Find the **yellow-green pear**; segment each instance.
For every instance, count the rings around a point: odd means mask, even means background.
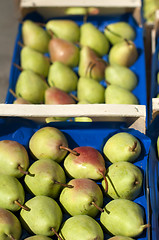
[[[69,7],[65,10],[65,14],[68,15],[83,15],[87,14],[88,10],[87,12],[87,8],[83,7]]]
[[[122,236],[115,236],[108,239],[109,240],[135,240],[133,239],[128,237]]]
[[[24,239],[25,240],[50,240],[52,239],[46,236],[40,235],[35,235]]]

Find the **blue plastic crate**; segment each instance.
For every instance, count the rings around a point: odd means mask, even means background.
[[[125,123],[111,122],[92,122],[88,123],[66,122],[61,122],[45,124],[40,124],[36,122],[22,118],[16,118],[9,117],[5,118],[0,118],[0,140],[8,139],[16,141],[20,143],[29,151],[28,147],[29,141],[34,132],[42,127],[47,126],[52,126],[57,128],[63,132],[67,139],[70,148],[74,148],[78,146],[90,146],[96,148],[102,155],[102,150],[105,143],[110,137],[116,133],[121,132],[126,132],[130,133],[139,139],[142,149],[141,154],[134,164],[140,168],[143,174],[144,179],[142,191],[139,197],[134,200],[137,203],[143,207],[145,214],[145,223],[148,223],[150,219],[149,208],[149,198],[147,198],[147,191],[148,185],[147,180],[148,174],[147,176],[148,158],[149,150],[151,142],[149,138],[143,134],[136,130],[126,128]],[[139,240],[149,240],[149,230],[154,228],[154,222],[152,222],[152,226],[150,229],[145,229],[142,235],[137,238]],[[21,240],[30,235],[24,230]],[[104,195],[104,203],[111,200]],[[106,161],[106,168],[111,164]],[[149,167],[149,172],[152,172],[151,164]],[[150,205],[153,207],[153,200]],[[105,235],[105,240],[109,237]],[[157,240],[157,238],[152,238],[153,240]],[[99,217],[95,220],[99,221]],[[99,181],[98,184],[102,184]]]

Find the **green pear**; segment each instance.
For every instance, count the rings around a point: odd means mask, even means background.
[[[37,51],[30,48],[30,47],[24,46],[26,47],[23,47],[20,54],[21,62],[21,67],[25,70],[31,70],[38,74],[43,76],[46,77],[48,76],[48,73],[50,64],[50,60],[41,53]]]
[[[125,39],[134,41],[133,40],[135,39],[136,35],[135,31],[131,25],[126,22],[121,21],[121,22],[112,23],[106,26],[106,29],[105,27],[104,32],[107,38],[111,43],[113,45],[124,40]]]
[[[29,147],[31,152],[34,157],[38,159],[43,158],[49,158],[55,161],[60,162],[64,159],[67,153],[67,151],[66,150],[61,148],[62,146],[64,147],[68,147],[68,143],[66,138],[62,132],[58,129],[53,127],[44,127],[40,129],[33,134],[29,142]]]
[[[20,240],[21,235],[22,231],[21,225],[20,222],[16,216],[11,212],[5,209],[1,208],[0,209],[0,239],[3,240],[12,240],[17,239],[15,240]]]
[[[99,30],[91,23],[85,23],[81,26],[80,33],[80,44],[83,46],[87,46],[91,48],[93,50],[100,56],[102,56],[108,53],[109,47],[109,43],[107,39],[104,34]]]
[[[75,21],[64,19],[66,20],[53,19],[55,20],[49,20],[46,25],[46,29],[49,33],[49,29],[50,30],[59,38],[63,39],[67,41],[74,42],[78,42],[80,37],[80,29],[76,22]]]
[[[100,220],[102,224],[109,233],[113,235],[119,235],[129,237],[135,237],[139,236],[148,225],[144,225],[144,212],[141,206],[134,202],[126,199],[117,199],[110,201],[104,208],[104,212],[101,213]]]
[[[110,49],[109,56],[109,62],[111,65],[115,64],[123,66],[128,67],[132,66],[136,61],[138,58],[138,52],[136,47],[134,43],[130,40],[124,40],[116,44]]]
[[[22,225],[28,232],[32,234],[33,233],[37,235],[52,236],[58,231],[61,224],[62,218],[62,212],[59,206],[55,200],[49,197],[45,196],[37,196],[33,198],[32,198],[25,203],[25,204],[29,210],[30,211],[27,211],[23,209],[20,211],[20,218]]]
[[[68,7],[65,12],[66,15],[83,15],[87,14],[88,10],[87,12],[87,8],[83,7]]]
[[[0,174],[0,208],[4,208],[13,211],[17,211],[20,209],[20,205],[23,205],[25,199],[24,190],[20,182],[15,177],[3,174]]]
[[[48,46],[50,38],[49,35],[46,30],[45,30],[40,26],[34,22],[30,20],[26,20],[23,22],[22,29],[22,37],[24,45],[25,45],[38,51],[44,53],[48,52]]]
[[[140,155],[141,151],[141,145],[138,139],[131,134],[125,132],[121,132],[116,134],[115,134],[107,140],[107,141],[104,146],[103,151],[103,152],[105,156],[109,161],[113,163],[117,162],[122,161],[134,162]]]
[[[80,52],[80,57],[78,73],[79,73],[80,77],[85,77],[94,79],[98,81],[100,81],[104,79],[105,73],[105,69],[107,65],[107,64],[103,59],[98,57],[98,56],[92,49],[87,46],[83,46]]]
[[[91,240],[95,239],[100,240],[104,240],[104,235],[102,229],[98,223],[98,222],[89,216],[85,215],[76,215],[66,220],[62,226],[60,230],[60,237],[61,235],[62,239],[69,240]]]
[[[61,62],[56,61],[50,66],[49,70],[48,79],[48,83],[51,87],[54,86],[66,92],[76,91],[77,90],[77,86],[78,78],[75,72],[70,68]]]
[[[104,96],[105,90],[103,86],[100,83],[93,79],[82,77],[81,77],[78,82],[77,89],[77,97],[79,100],[79,101],[83,100],[88,101],[88,102],[93,104],[94,103],[104,103]]]
[[[107,181],[108,189],[106,193],[108,196],[114,199],[120,198],[125,199],[133,200],[137,197],[138,197],[141,192],[142,188],[143,176],[141,171],[138,167],[133,164],[129,162],[116,162],[118,163],[114,163],[107,168],[106,177]],[[105,181],[102,181],[102,185],[105,190]]]
[[[105,93],[105,103],[110,104],[126,104],[137,105],[139,104],[138,100],[135,95],[128,90],[123,88],[116,85],[110,85],[106,88]]]
[[[2,173],[13,176],[19,178],[23,176],[28,168],[29,164],[29,157],[25,147],[16,141],[8,140],[1,140],[0,143],[0,173]]]
[[[114,237],[107,239],[110,240],[135,240],[133,239],[128,237],[122,236],[114,236]]]
[[[75,117],[74,120],[76,122],[92,122],[92,119],[88,117]]]
[[[59,196],[60,192],[62,189],[62,185],[65,184],[66,180],[65,174],[63,169],[62,168],[57,162],[53,161],[50,159],[41,159],[36,161],[32,164],[28,170],[29,174],[25,176],[24,182],[31,193],[35,195],[41,195],[48,196],[53,198],[57,198]]]
[[[68,213],[72,216],[79,215],[88,215],[92,217],[95,217],[98,213],[103,204],[103,195],[101,190],[97,183],[92,180],[85,178],[86,179],[82,178],[83,179],[75,179],[71,180],[68,184],[72,186],[72,188],[64,188],[61,193],[59,198],[60,202],[67,213]]]
[[[51,240],[51,238],[41,235],[36,235],[23,239],[26,240]]]
[[[31,103],[35,104],[39,104],[44,103],[44,95],[45,91],[48,87],[48,85],[43,78],[39,75],[30,70],[23,70],[20,74],[17,80],[15,90],[16,94],[18,97],[22,97],[23,99],[28,101]]]
[[[136,87],[138,82],[137,77],[133,71],[132,71],[128,68],[123,66],[115,65],[111,65],[107,67],[106,66],[105,73],[105,79],[108,84],[111,84],[116,85],[123,88],[128,90],[131,91]]]

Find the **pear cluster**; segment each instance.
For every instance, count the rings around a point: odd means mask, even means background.
[[[45,24],[36,23],[30,20],[25,20],[22,24],[22,38],[23,42],[21,47],[20,58],[20,73],[17,80],[15,88],[15,95],[16,99],[13,103],[36,104],[82,104],[92,104],[96,103],[117,104],[139,104],[137,97],[131,92],[136,88],[138,81],[136,74],[129,68],[138,60],[138,50],[134,43],[136,36],[135,30],[126,22],[117,22],[109,24],[105,27],[103,32],[90,22],[84,22],[80,27],[74,20],[60,19],[48,20]]]
[[[90,146],[79,146],[73,149],[69,149],[69,142],[63,131],[51,126],[45,126],[36,131],[32,134],[28,143],[28,150],[18,142],[11,140],[0,140],[0,240],[21,240],[22,228],[28,233],[28,237],[24,240],[49,240],[53,236],[60,240],[88,240],[93,239],[104,240],[104,236],[105,232],[113,235],[112,240],[130,240],[139,236],[149,224],[144,224],[144,211],[142,207],[133,201],[142,193],[143,177],[141,170],[134,163],[140,157],[142,150],[140,141],[136,137],[129,133],[125,132],[120,132],[112,135],[105,143],[101,153],[96,149]]]

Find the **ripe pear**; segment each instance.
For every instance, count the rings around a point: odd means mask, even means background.
[[[89,78],[81,77],[78,82],[77,89],[77,97],[79,100],[80,101],[84,101],[82,100],[88,101],[88,102],[93,104],[94,103],[103,103],[105,102],[104,98],[105,90],[103,86],[100,83],[93,79]]]
[[[68,7],[65,12],[65,14],[70,15],[84,15],[88,13],[88,12],[87,8],[83,7]]]
[[[19,240],[21,236],[22,230],[20,222],[16,216],[11,212],[5,209],[1,208],[0,209],[0,239],[3,240],[15,240],[13,239]]]
[[[41,159],[36,161],[32,164],[28,170],[29,174],[25,176],[24,182],[31,193],[35,195],[41,195],[48,196],[53,198],[57,198],[59,196],[60,192],[62,189],[62,185],[65,184],[66,180],[65,173],[61,166],[56,162],[51,160],[52,159]]]
[[[49,43],[49,49],[50,57],[53,64],[56,60],[57,61],[61,62],[68,66],[72,68],[77,66],[79,62],[79,48],[74,44],[68,41],[58,38],[56,38],[52,36],[52,38]]]
[[[3,174],[0,174],[0,208],[4,208],[13,211],[17,211],[20,209],[20,205],[23,205],[25,199],[24,190],[20,182],[15,177]]]
[[[80,44],[83,46],[87,46],[91,48],[93,50],[100,56],[102,56],[108,53],[109,47],[109,43],[107,39],[104,34],[91,23],[85,23],[81,26],[80,33]]]
[[[51,30],[54,34],[57,37],[73,43],[74,42],[78,42],[80,37],[80,29],[76,22],[72,20],[66,20],[68,19],[63,20],[55,19],[57,20],[53,19],[55,20],[49,20],[46,25],[46,29],[47,31]]]
[[[17,96],[22,98],[34,104],[39,104],[44,103],[44,95],[45,91],[48,87],[48,85],[42,77],[30,70],[25,70],[21,72],[17,80],[15,90]]]
[[[55,200],[49,197],[45,196],[37,196],[33,198],[32,198],[25,203],[25,205],[29,208],[29,212],[23,209],[20,212],[20,219],[23,226],[28,232],[32,234],[33,233],[37,235],[51,236],[55,235],[53,234],[58,231],[61,224],[62,218],[62,212],[59,206]]]
[[[21,67],[25,70],[31,70],[38,74],[43,76],[46,77],[48,76],[48,73],[50,64],[50,60],[41,53],[35,50],[34,50],[27,46],[26,46],[22,48],[20,56],[21,60]]]
[[[61,62],[55,61],[50,67],[48,77],[48,82],[51,87],[53,86],[58,88],[68,93],[72,91],[76,91],[77,90],[77,86],[78,78],[75,72],[70,68]]]
[[[48,88],[45,92],[45,104],[74,104],[76,103],[74,99],[67,93],[62,90],[58,89],[60,88],[55,87],[52,87]]]
[[[123,88],[128,90],[131,91],[136,87],[138,82],[137,77],[133,71],[132,71],[128,68],[123,66],[115,65],[111,65],[107,67],[106,66],[105,73],[105,79],[108,84],[111,84],[116,85]]]
[[[135,95],[128,90],[116,85],[112,85],[114,84],[110,85],[106,88],[105,93],[105,103],[110,104],[128,104],[137,105],[139,104],[138,100]]]
[[[118,163],[114,163],[107,168],[106,176],[108,187],[106,194],[110,197],[114,199],[120,198],[125,199],[133,200],[137,197],[138,197],[141,192],[142,188],[143,176],[141,171],[138,167],[133,164],[129,162],[116,162]],[[102,185],[105,190],[105,181],[102,181]]]
[[[136,35],[135,31],[131,25],[126,22],[121,21],[121,22],[112,23],[106,26],[106,29],[105,27],[104,32],[107,38],[111,43],[113,45],[124,40],[125,39],[134,41],[133,40],[135,39]]]
[[[58,129],[53,127],[44,127],[40,129],[33,134],[29,142],[29,147],[31,152],[34,157],[38,159],[43,158],[49,158],[59,163],[60,162],[63,160],[67,153],[67,151],[63,149],[61,149],[61,146],[68,147],[68,143],[66,138],[62,132]]]
[[[110,240],[135,240],[133,239],[128,237],[122,236],[114,236],[114,237],[107,239]]]
[[[60,202],[67,213],[68,213],[72,216],[79,215],[88,215],[92,217],[95,217],[98,213],[103,204],[103,195],[101,190],[97,183],[92,180],[85,178],[86,179],[83,178],[79,179],[75,179],[71,180],[68,184],[74,187],[70,188],[64,188],[61,193],[59,198]]]
[[[131,134],[125,132],[122,132],[115,134],[111,137],[108,140],[105,144],[103,150],[103,152],[105,156],[109,161],[113,163],[121,161],[134,162],[139,156],[141,152],[141,145],[138,139]]]
[[[49,35],[46,30],[45,30],[40,26],[34,22],[30,20],[26,20],[23,22],[22,29],[22,37],[24,45],[25,45],[38,51],[44,53],[48,52],[48,46],[50,38]]]
[[[148,225],[144,225],[144,212],[141,206],[134,202],[126,199],[117,199],[110,201],[104,208],[104,212],[101,213],[100,220],[103,225],[108,232],[113,235],[119,235],[129,237],[136,237],[141,234],[146,227],[148,227]]]
[[[18,178],[22,177],[25,173],[29,165],[29,157],[25,147],[16,141],[8,140],[1,140],[0,143],[0,173],[2,173],[13,176]]]
[[[85,77],[94,79],[98,81],[100,81],[104,79],[105,73],[105,69],[107,65],[106,61],[105,61],[101,58],[99,58],[97,54],[90,48],[87,46],[83,46],[80,52],[80,56],[79,67],[78,72],[80,77]]]
[[[116,44],[110,49],[109,56],[109,62],[112,66],[112,64],[116,64],[122,66],[129,67],[133,65],[136,61],[138,58],[138,52],[136,47],[134,43],[130,40],[124,40]]]
[[[104,235],[102,229],[96,220],[95,220],[89,216],[85,215],[76,215],[66,220],[62,226],[60,230],[60,237],[61,235],[62,239],[69,240],[96,240],[104,240]]]
[[[51,240],[51,238],[41,235],[36,235],[23,239],[26,240]]]

